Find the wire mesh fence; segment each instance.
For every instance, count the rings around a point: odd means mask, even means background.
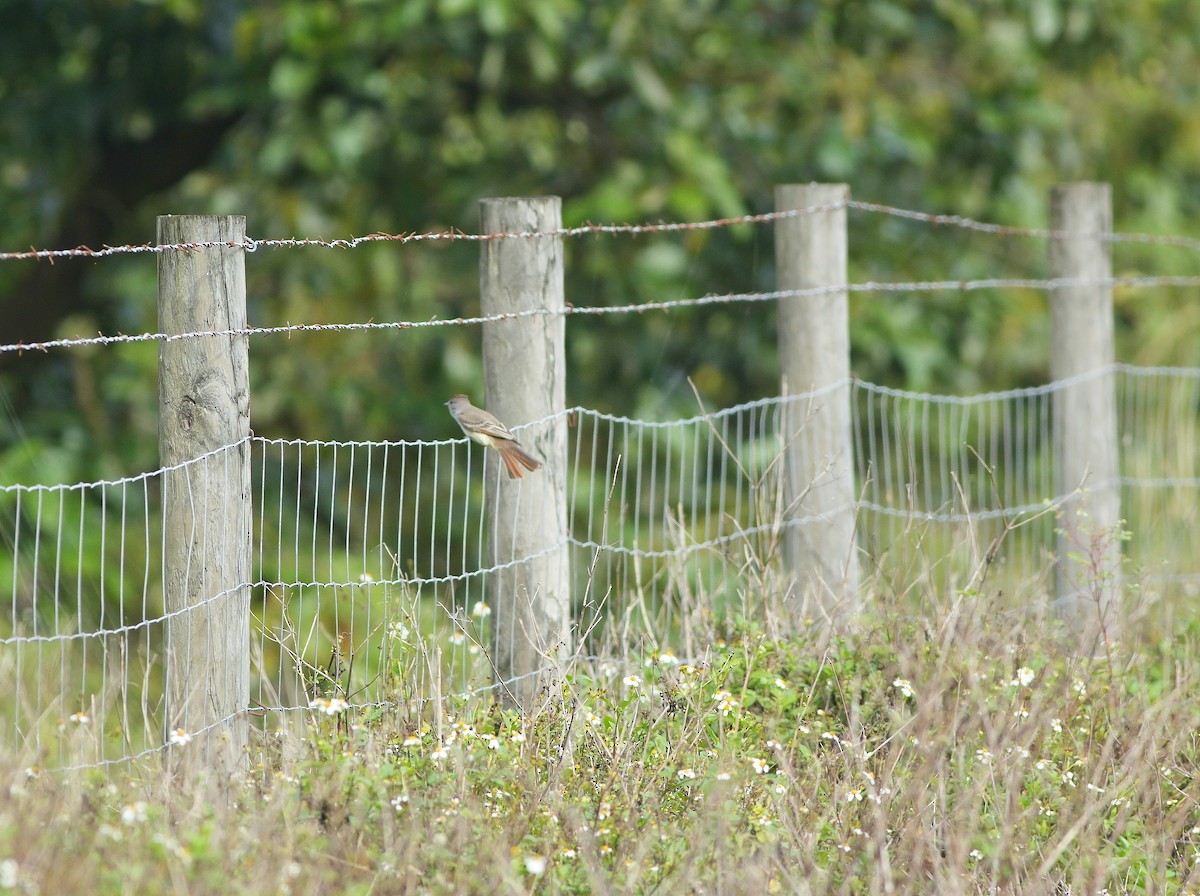
[[[488,648],[495,633],[485,541],[489,520],[483,466],[494,461],[469,442],[329,442],[252,439],[253,567],[251,594],[252,720],[268,733],[307,709],[336,702],[410,704],[494,687]],[[785,517],[779,479],[782,409],[804,395],[767,399],[680,420],[642,421],[574,408],[569,413],[569,541],[577,654],[610,659],[614,668],[648,654],[679,657],[764,612],[785,527],[822,525],[820,518]],[[11,595],[0,623],[0,661],[11,687],[0,707],[0,743],[43,767],[113,762],[159,748],[172,738],[164,718],[164,613],[158,473],[84,485],[7,486],[0,490],[0,521],[12,550],[0,558]],[[1070,383],[963,398],[922,394],[852,383],[859,547],[872,601],[906,600],[917,613],[920,589],[978,589],[1002,611],[1045,612],[1054,591],[1049,576],[1064,494],[1055,494],[1050,426],[1054,396]],[[1200,400],[1200,370],[1121,367],[1109,371],[1117,386],[1128,578],[1150,598],[1192,593],[1200,576],[1191,545],[1200,479],[1196,421]],[[222,462],[218,452],[191,465]]]
[[[193,701],[169,678],[193,658],[175,654],[207,641],[174,638],[183,627],[215,627],[218,607],[245,601],[251,680],[245,716],[263,738],[316,712],[356,705],[408,712],[417,724],[422,706],[472,694],[501,694],[521,680],[585,657],[602,676],[651,658],[682,663],[748,624],[781,630],[829,609],[803,593],[788,594],[788,537],[831,525],[832,514],[854,513],[856,556],[866,602],[919,614],[930,589],[979,601],[989,614],[1044,614],[1065,597],[1055,574],[1066,550],[1087,557],[1102,542],[1123,542],[1126,590],[1142,609],[1192,597],[1200,581],[1192,538],[1200,476],[1196,447],[1200,370],[1106,366],[1087,357],[1080,374],[1041,387],[965,397],[911,393],[829,375],[815,392],[777,396],[676,420],[640,420],[575,407],[545,419],[567,424],[564,532],[542,540],[537,554],[497,548],[498,515],[542,494],[518,482],[502,503],[486,485],[496,458],[467,441],[313,441],[248,437],[173,467],[109,482],[0,486],[0,530],[11,550],[0,555],[0,579],[12,592],[0,619],[0,666],[12,684],[10,699],[0,699],[0,747],[26,757],[29,767],[78,768],[121,762],[224,730],[219,712],[195,722],[170,705]],[[1087,277],[1066,266],[1050,277],[845,283],[830,258],[810,257],[832,277],[781,289],[605,306],[485,307],[473,318],[233,326],[202,332],[147,332],[0,345],[0,355],[153,341],[165,347],[223,339],[243,353],[247,337],[304,332],[510,326],[513,322],[788,301],[813,314],[853,293],[917,293],[1015,288],[1045,290],[1069,305],[1078,287],[1195,286],[1197,276],[1111,275],[1106,249],[1119,242],[1197,248],[1200,242],[1184,237],[1109,232],[1112,228],[1022,228],[841,200],[707,222],[519,228],[515,232],[378,234],[347,239],[244,240],[0,253],[0,262],[174,252],[197,258],[207,247],[237,257],[225,278],[243,289],[240,250],[469,240],[483,247],[593,235],[661,234],[753,224],[832,220],[828,212],[851,210],[988,234],[1096,244]],[[512,608],[505,575],[533,558],[569,558],[570,644],[536,644],[547,665],[507,677],[497,663],[498,649],[530,637]],[[849,396],[854,489],[845,506],[812,511],[788,480],[789,450],[833,393]],[[1086,473],[1064,484],[1055,431],[1067,395],[1100,377],[1112,380],[1120,473]],[[233,579],[181,608],[173,575],[195,585],[223,560],[202,547],[231,544],[212,519],[251,519],[248,581]],[[201,513],[208,486],[225,481],[249,451],[250,491],[243,517]],[[1089,527],[1078,494],[1119,490],[1123,524]],[[221,688],[222,670],[207,662],[205,688]],[[163,493],[187,532],[165,525]],[[169,546],[195,548],[180,562]]]

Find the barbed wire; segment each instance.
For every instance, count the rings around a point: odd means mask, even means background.
[[[315,247],[335,249],[353,249],[363,245],[385,242],[401,244],[424,242],[485,242],[510,239],[570,238],[588,235],[639,235],[708,230],[762,223],[844,209],[887,215],[903,219],[997,235],[1049,239],[1099,239],[1105,241],[1166,245],[1195,250],[1200,249],[1200,238],[1132,232],[1090,232],[1016,226],[984,222],[961,215],[928,213],[879,203],[849,199],[799,208],[691,222],[666,222],[635,224],[586,224],[536,231],[521,231],[474,234],[452,228],[442,231],[389,233],[377,232],[363,236],[344,238],[279,238],[257,239],[248,236],[242,241],[203,241],[190,243],[109,245],[96,249],[86,246],[58,249],[35,249],[0,252],[0,261],[100,258],[122,255],[153,254],[171,251],[195,251],[211,248],[241,249],[250,253],[266,248],[292,248]]]
[[[1093,232],[1016,226],[982,222],[965,216],[928,213],[864,201],[848,200],[846,204],[849,208],[941,226],[945,226],[998,235],[1048,239],[1096,239],[1108,242],[1121,242],[1166,245],[1196,250],[1200,250],[1200,239],[1171,235],[1162,235],[1132,232]]]
[[[46,352],[53,349],[151,342],[167,343],[186,339],[294,334],[298,333],[428,329],[452,326],[471,326],[532,317],[577,316],[641,313],[728,304],[768,302],[786,298],[813,298],[844,293],[965,292],[993,289],[1022,289],[1045,290],[1092,286],[1121,287],[1200,287],[1200,275],[1129,275],[1105,278],[992,278],[973,280],[886,282],[874,281],[775,291],[714,294],[698,297],[609,306],[565,306],[560,309],[541,308],[466,317],[412,321],[288,324],[170,334],[154,332],[57,339],[0,345],[0,354]]]
[[[256,239],[247,236],[243,241],[203,241],[187,243],[108,246],[97,249],[81,246],[69,249],[33,249],[0,253],[0,261],[25,260],[52,260],[60,258],[98,258],[118,255],[153,254],[174,251],[188,252],[211,248],[242,249],[250,253],[265,248],[291,248],[314,247],[337,249],[352,249],[372,243],[389,242],[401,244],[424,242],[485,242],[513,239],[568,238],[589,235],[638,235],[705,230],[767,222],[845,208],[847,203],[839,202],[793,209],[694,222],[665,222],[650,224],[585,224],[571,227],[532,231],[520,231],[474,234],[456,229],[442,231],[397,233],[376,232],[365,236],[333,239],[309,238],[288,238]]]

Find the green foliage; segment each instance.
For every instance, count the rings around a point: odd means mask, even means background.
[[[223,2],[0,3],[0,248],[150,241],[157,213],[245,214],[253,237],[323,236],[478,227],[477,200],[495,195],[561,194],[566,222],[705,218],[769,210],[776,183],[847,180],[854,197],[1023,225],[1044,225],[1047,187],[1074,178],[1112,181],[1120,228],[1184,233],[1199,212],[1197,80],[1189,75],[1200,38],[1200,7],[1180,0],[1128,5],[952,0],[924,4],[685,0],[633,3],[568,0],[460,0]],[[457,436],[440,403],[454,391],[481,392],[478,329],[474,328],[254,338],[251,343],[252,424],[256,434],[292,438],[400,439]],[[140,472],[157,466],[156,354],[151,345],[0,358],[0,482],[71,482]],[[568,321],[568,401],[644,418],[696,411],[689,377],[711,409],[778,391],[773,306],[758,304]],[[864,379],[945,393],[1038,383],[1047,376],[1047,313],[1040,293],[860,294],[851,300],[853,372]],[[429,244],[261,251],[247,259],[251,323],[429,320],[477,312],[477,246]],[[602,305],[774,288],[771,229],[741,227],[712,232],[571,240],[566,246],[569,302]],[[156,330],[153,260],[135,258],[0,264],[0,301],[9,340]],[[973,234],[852,212],[851,279],[910,280],[1044,274],[1042,242]],[[1200,365],[1200,310],[1180,290],[1118,289],[1118,358],[1143,363]],[[1179,250],[1115,245],[1117,272],[1189,273],[1192,259]],[[98,582],[117,567],[83,544],[65,573]],[[843,715],[855,706],[856,679],[824,694],[825,710]],[[8,546],[32,524],[25,516],[0,521]]]
[[[1178,232],[1195,216],[1196,84],[1183,77],[1200,33],[1194,4],[1165,2],[1113,10],[1085,5],[947,2],[927,5],[739,2],[581,3],[576,0],[407,0],[397,3],[296,0],[273,4],[135,3],[112,8],[77,1],[44,9],[4,3],[0,16],[9,49],[0,65],[1,244],[14,248],[68,237],[67,223],[108,194],[106,242],[146,241],[156,212],[246,213],[252,235],[303,236],[477,226],[475,202],[486,195],[562,194],[567,221],[697,219],[768,208],[777,182],[847,180],[857,197],[1024,224],[1044,224],[1045,191],[1051,183],[1082,178],[1113,181],[1122,226]],[[324,437],[423,436],[446,431],[438,402],[453,389],[478,390],[478,334],[470,329],[432,333],[255,340],[255,428],[263,433]],[[766,306],[570,324],[572,399],[624,412],[691,406],[688,375],[718,404],[774,390],[772,315]],[[855,372],[870,379],[950,392],[1031,382],[1046,373],[1044,310],[1035,295],[861,297],[853,301]],[[256,322],[414,319],[470,313],[475,307],[474,247],[382,247],[347,253],[281,250],[250,259],[251,315]],[[569,300],[599,304],[771,287],[770,237],[763,228],[656,239],[580,241],[569,246]],[[1036,242],[972,236],[858,214],[853,216],[852,278],[922,279],[1040,273],[1044,248]],[[64,306],[93,316],[92,329],[153,329],[153,264],[139,260],[93,265],[73,294],[45,304],[46,317]],[[25,431],[57,432],[45,409],[74,403],[63,356],[7,365],[2,384]],[[1159,363],[1197,363],[1194,348],[1171,338],[1175,296],[1128,290],[1121,298],[1128,357],[1150,337]],[[212,127],[213,152],[168,172],[140,162],[182,157],[176,148],[201,142],[192,127]],[[114,381],[132,372],[117,352],[106,352],[94,372],[109,403]],[[1171,268],[1162,251],[1118,248],[1118,268]],[[9,264],[0,273],[0,293],[11,303],[45,299],[17,293],[29,268]],[[138,400],[152,409],[153,391],[145,380]],[[108,445],[125,462],[136,448]]]

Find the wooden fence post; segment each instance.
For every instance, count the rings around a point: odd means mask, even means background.
[[[1118,536],[1120,524],[1119,470],[1115,394],[1112,287],[1107,282],[1058,286],[1051,291],[1051,380],[1077,379],[1056,389],[1053,400],[1054,483],[1058,495],[1079,491],[1062,505],[1057,548],[1056,593],[1064,614],[1083,634],[1113,636],[1112,602],[1119,591],[1121,552]],[[1073,235],[1051,238],[1049,248],[1051,275],[1056,279],[1107,281],[1112,276],[1111,242],[1101,237],[1112,230],[1111,187],[1104,183],[1074,183],[1055,186],[1050,193],[1050,227]]]
[[[545,312],[486,323],[482,329],[486,408],[511,427],[559,414],[555,419],[518,432],[520,442],[545,463],[541,469],[519,480],[508,480],[497,457],[488,457],[487,498],[490,518],[488,555],[494,567],[520,561],[490,574],[488,593],[491,604],[492,659],[499,682],[524,676],[500,691],[504,703],[530,710],[542,688],[554,685],[558,670],[534,675],[571,651],[570,550],[567,540],[567,422],[565,418],[565,329],[562,237],[556,236],[485,240],[481,254],[481,311],[485,315],[527,311]],[[561,199],[557,197],[483,199],[481,215],[483,233],[515,233],[561,230]]]
[[[831,204],[831,209],[776,220],[777,289],[794,290],[830,287],[834,290],[810,296],[785,297],[779,301],[778,326],[781,371],[786,402],[781,418],[784,447],[784,522],[815,516],[816,522],[794,523],[785,530],[783,558],[789,582],[789,602],[795,616],[804,616],[810,600],[834,623],[843,623],[860,608],[858,555],[855,541],[856,501],[853,460],[847,293],[842,289],[847,281],[846,201],[850,198],[848,186],[839,184],[778,185],[774,199],[777,212]]]
[[[251,534],[249,395],[247,337],[222,335],[160,342],[160,463],[169,468],[162,477],[164,603],[169,616],[166,626],[166,737],[180,729],[190,734],[215,725],[194,743],[170,751],[175,769],[230,774],[246,762],[247,720],[244,713],[249,704],[249,622]],[[243,241],[246,220],[239,216],[162,216],[157,219],[158,244],[218,242],[231,245],[161,252],[158,259],[159,327],[166,334],[244,329],[247,323]]]

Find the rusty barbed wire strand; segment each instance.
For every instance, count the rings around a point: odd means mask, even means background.
[[[428,329],[450,326],[469,326],[536,316],[587,316],[664,311],[721,304],[756,303],[796,297],[816,297],[844,292],[855,293],[941,292],[1012,288],[1043,290],[1084,286],[1137,287],[1200,287],[1200,275],[1131,275],[1106,278],[991,278],[987,279],[902,282],[867,282],[789,290],[747,293],[733,293],[611,306],[566,306],[560,310],[542,308],[469,317],[412,321],[288,324],[172,334],[153,332],[56,339],[36,342],[22,342],[0,345],[0,354],[46,352],[52,349],[149,342],[168,342],[196,338],[274,335],[319,332]]]
[[[106,246],[96,249],[85,246],[65,249],[35,249],[0,252],[0,261],[94,258],[173,251],[195,251],[208,248],[241,248],[250,253],[263,248],[319,247],[349,250],[369,243],[390,242],[402,244],[422,242],[484,242],[503,239],[567,238],[589,235],[637,235],[705,230],[769,222],[844,208],[859,211],[886,215],[930,224],[998,235],[1037,238],[1087,238],[1107,241],[1167,245],[1200,251],[1200,239],[1180,236],[1127,232],[1078,232],[989,223],[958,215],[929,213],[859,200],[847,200],[801,208],[691,222],[662,222],[650,224],[586,224],[543,231],[523,231],[474,234],[455,229],[445,231],[392,233],[378,232],[359,237],[329,239],[315,238],[287,238],[255,239],[247,236],[243,242],[215,241],[175,244],[145,244]]]
[[[261,248],[314,247],[352,249],[365,244],[380,242],[404,243],[451,241],[484,242],[505,239],[527,239],[551,237],[575,237],[587,235],[644,234],[716,229],[771,221],[844,208],[847,203],[840,202],[795,209],[694,222],[663,222],[652,224],[588,224],[542,231],[521,231],[474,234],[455,229],[432,232],[414,232],[394,234],[379,232],[364,236],[327,240],[319,238],[293,238],[257,239],[248,237],[241,243],[230,241],[211,241],[176,244],[149,244],[110,246],[94,249],[84,246],[68,249],[41,250],[37,249],[0,253],[0,261],[19,260],[53,260],[57,258],[93,258],[127,254],[159,253],[169,251],[195,251],[208,248],[241,248],[248,252],[254,252]]]

